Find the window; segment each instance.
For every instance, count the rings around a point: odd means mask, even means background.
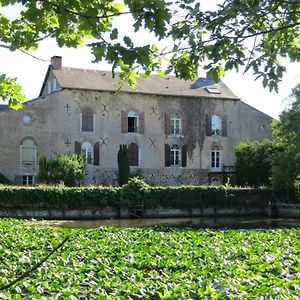
[[[47,93],[49,94],[57,90],[57,83],[56,78],[51,78],[53,79],[49,79],[47,82]]]
[[[34,176],[32,175],[25,175],[23,176],[22,177],[22,185],[29,186],[29,185],[33,185],[34,183]]]
[[[187,153],[188,147],[187,145],[183,145],[181,149],[180,148],[178,145],[174,145],[170,147],[168,144],[165,144],[165,165],[166,167],[175,166],[179,166],[186,167],[187,165]]]
[[[144,134],[145,126],[145,113],[143,112],[138,113],[132,110],[128,111],[121,111],[121,132],[124,133],[137,133]]]
[[[25,139],[22,144],[21,147],[21,164],[24,165],[35,165],[36,163],[37,157],[36,153],[37,151],[36,146],[33,141],[34,140],[29,139]]]
[[[90,108],[86,108],[82,111],[81,118],[81,131],[86,132],[93,132],[94,130],[94,114],[92,109]]]
[[[177,135],[181,135],[182,133],[182,125],[181,118],[177,117],[171,117],[171,134]]]
[[[181,152],[178,146],[179,145],[173,145],[170,150],[170,162],[171,166],[175,166],[180,165],[180,160]]]
[[[212,135],[222,135],[222,121],[220,117],[216,115],[213,115],[211,121],[211,127]]]
[[[211,151],[211,170],[217,172],[221,171],[221,154],[220,150],[218,146],[214,146]]]
[[[81,147],[81,154],[83,157],[86,164],[92,164],[92,147],[90,143],[86,142],[84,142]]]
[[[130,143],[128,147],[129,164],[131,166],[138,166],[139,164],[139,148],[137,144],[133,143]]]
[[[132,111],[131,110],[128,114],[128,132],[138,132],[138,118],[136,113]]]

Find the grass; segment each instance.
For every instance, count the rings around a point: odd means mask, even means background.
[[[80,229],[44,228],[28,226],[24,221],[5,219],[0,221],[0,299],[299,299],[300,281],[300,229],[252,230],[202,230],[158,228],[127,228],[103,227],[87,230]],[[7,284],[32,269],[56,248],[66,237],[70,238],[42,264],[10,287],[4,288]]]

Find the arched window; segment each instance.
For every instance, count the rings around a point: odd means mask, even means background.
[[[93,156],[92,158],[93,149],[91,144],[87,142],[84,142],[81,147],[81,153],[83,157],[86,164],[92,164],[92,162]]]
[[[218,172],[222,171],[221,170],[221,152],[218,146],[216,145],[212,147],[211,154],[211,171]]]
[[[129,112],[128,113],[128,132],[138,132],[138,117],[136,113],[132,111],[131,111]]]
[[[94,130],[94,114],[92,109],[90,108],[86,108],[82,111],[81,118],[81,131],[86,132],[93,132]]]
[[[213,115],[211,121],[211,127],[212,135],[222,135],[222,121],[220,117],[216,115]]]
[[[179,147],[177,146],[179,145],[173,145],[170,149],[170,162],[171,166],[175,166],[180,165],[181,161],[181,151]]]
[[[37,161],[37,148],[35,144],[32,139],[24,139],[21,146],[21,164],[24,165],[35,165]]]
[[[137,144],[133,143],[132,143],[128,145],[128,154],[129,162],[130,166],[138,166],[139,164],[139,148]]]

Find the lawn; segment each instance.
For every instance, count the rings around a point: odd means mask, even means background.
[[[1,219],[0,226],[0,299],[269,299],[299,299],[300,283],[300,229],[248,230],[206,230],[155,228],[129,228],[101,227],[97,229],[65,229],[46,227],[42,228],[29,226],[26,222],[9,219]],[[7,287],[11,282],[22,276],[14,285]]]

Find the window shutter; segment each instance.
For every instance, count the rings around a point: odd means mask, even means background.
[[[123,133],[127,133],[128,131],[128,117],[127,112],[123,111],[121,111],[121,132]]]
[[[208,115],[207,113],[206,118],[206,134],[207,136],[211,136],[212,134],[212,128],[211,119],[211,115]]]
[[[168,135],[169,135],[171,131],[170,116],[168,113],[165,113],[165,134]]]
[[[100,153],[99,155],[100,146],[99,142],[98,142],[94,144],[94,165],[97,166],[99,165],[100,159]]]
[[[139,119],[139,132],[140,134],[144,134],[145,128],[145,119],[144,121],[145,117],[145,113],[143,111],[141,114],[140,112]]]
[[[81,146],[80,142],[75,141],[75,154],[80,155],[81,155]]]
[[[181,155],[182,153],[182,159],[181,157],[182,163],[182,167],[186,167],[187,165],[187,145],[183,145]]]
[[[166,144],[165,145],[165,166],[168,167],[171,165],[170,156],[170,146]]]
[[[222,135],[226,137],[227,135],[227,116],[223,116],[222,121]]]
[[[91,108],[87,108],[83,110],[82,115],[82,131],[91,132],[95,131],[94,130],[94,114],[92,109]]]
[[[129,162],[130,166],[138,166],[139,164],[139,148],[137,144],[133,143],[131,143],[130,145],[129,143],[128,150]]]
[[[188,125],[188,124],[187,120],[185,116],[183,116],[182,121],[182,135],[185,136],[187,135]]]

